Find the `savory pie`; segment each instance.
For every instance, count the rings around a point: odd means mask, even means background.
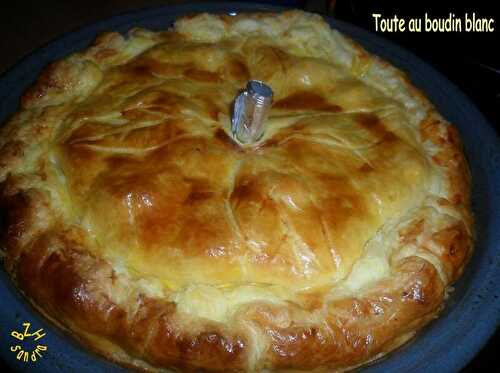
[[[402,73],[330,27],[319,16],[298,11],[256,13],[233,16],[202,14],[181,18],[165,33],[133,28],[126,36],[106,32],[90,48],[50,65],[21,99],[21,108],[2,129],[0,159],[1,199],[6,221],[3,239],[5,266],[19,288],[41,313],[92,349],[119,363],[147,370],[216,371],[344,371],[378,358],[404,343],[439,313],[450,286],[460,275],[472,251],[472,218],[469,205],[470,176],[457,132]],[[251,78],[263,81],[273,89],[274,99],[262,139],[243,147],[231,134],[231,102]]]

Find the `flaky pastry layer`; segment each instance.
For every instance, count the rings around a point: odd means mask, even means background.
[[[0,159],[1,199],[8,223],[4,234],[5,264],[21,290],[42,313],[95,350],[118,362],[146,370],[219,371],[343,371],[379,358],[409,339],[439,312],[448,286],[459,277],[472,251],[472,221],[469,204],[470,177],[457,132],[399,70],[367,52],[314,15],[297,11],[280,13],[256,13],[233,16],[203,14],[179,19],[171,30],[159,33],[135,28],[125,37],[115,33],[103,34],[91,48],[50,65],[22,98],[22,107],[2,129]],[[273,88],[275,98],[262,140],[250,147],[239,146],[230,135],[230,105],[249,79],[263,80]]]

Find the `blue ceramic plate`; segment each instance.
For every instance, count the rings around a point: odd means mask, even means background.
[[[487,341],[500,323],[500,301],[497,287],[500,282],[500,215],[497,211],[500,206],[500,142],[498,136],[483,116],[464,94],[439,73],[412,54],[381,38],[349,24],[327,18],[331,26],[352,37],[370,51],[386,59],[409,74],[414,84],[423,90],[446,118],[457,126],[465,143],[465,150],[472,170],[473,190],[473,207],[477,224],[477,241],[475,253],[441,317],[430,325],[412,342],[394,353],[388,358],[365,369],[366,372],[456,372],[466,365]],[[18,293],[2,268],[0,272],[0,357],[12,368],[19,371],[54,372],[118,372],[124,369],[80,348],[78,344],[41,318]],[[184,14],[203,11],[225,13],[258,10],[280,10],[276,7],[246,3],[227,3],[162,7],[119,16],[92,25],[58,39],[32,54],[0,78],[0,124],[17,109],[20,95],[34,80],[44,66],[53,61],[85,47],[101,32],[112,30],[124,32],[136,25],[152,29],[164,29],[173,23],[175,18]],[[31,322],[31,329],[44,328],[46,335],[42,341],[48,348],[36,362],[19,362],[9,347],[16,344],[16,340],[10,336],[11,330],[22,330],[22,322]]]

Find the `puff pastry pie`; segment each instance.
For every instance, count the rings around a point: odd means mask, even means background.
[[[41,313],[92,349],[119,363],[146,370],[221,371],[344,371],[378,358],[405,342],[439,313],[448,288],[460,275],[472,251],[472,219],[469,204],[470,176],[456,129],[446,121],[402,73],[330,27],[319,16],[297,11],[258,13],[233,16],[202,14],[178,19],[172,29],[161,33],[135,28],[125,37],[117,33],[105,33],[89,48],[50,65],[21,99],[21,108],[2,129],[0,159],[1,201],[6,221],[2,239],[5,266],[19,288]],[[250,79],[265,81],[275,91],[263,138],[251,146],[242,146],[231,138],[231,102]]]

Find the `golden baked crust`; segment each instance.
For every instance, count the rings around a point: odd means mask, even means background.
[[[380,357],[405,342],[438,314],[448,286],[459,277],[472,251],[472,221],[469,205],[470,178],[457,133],[402,73],[329,27],[319,16],[297,11],[276,14],[264,13],[218,16],[205,14],[182,18],[167,33],[135,29],[125,38],[115,32],[100,36],[91,48],[50,65],[22,99],[22,108],[2,129],[0,158],[1,202],[8,223],[3,236],[6,267],[22,291],[42,313],[95,350],[116,361],[146,370],[176,369],[184,371],[346,370]],[[229,107],[236,94],[250,78],[263,80],[274,89],[275,99],[264,136],[255,147],[241,147],[230,138]]]

